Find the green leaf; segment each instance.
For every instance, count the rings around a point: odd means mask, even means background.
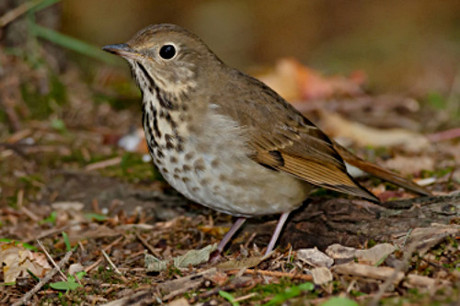
[[[76,273],[75,272],[75,277],[79,280],[80,280],[87,274],[86,271],[81,271]]]
[[[308,282],[298,285],[299,289],[303,291],[310,291],[314,290],[314,284],[310,282]]]
[[[233,306],[239,306],[239,303],[237,302],[235,302],[235,298],[229,293],[225,291],[221,291],[223,290],[219,291],[219,295],[229,301],[232,305]]]
[[[98,221],[104,221],[108,219],[108,217],[104,215],[100,214],[92,213],[89,213],[85,214],[85,216],[87,219]]]
[[[37,251],[38,249],[34,246],[30,244],[22,242],[18,242],[16,243],[20,244],[26,249],[33,251]]]
[[[10,243],[14,243],[16,245],[21,245],[26,249],[33,251],[37,251],[38,249],[34,246],[30,244],[18,241],[16,241],[12,239],[4,238],[0,238],[0,242]]]
[[[71,251],[72,247],[71,249],[71,246],[68,235],[66,234],[68,233],[62,232],[62,237],[63,235],[64,242],[66,246],[66,250],[67,252]]]
[[[51,127],[57,131],[63,134],[69,133],[68,132],[68,131],[63,120],[59,119],[53,119],[51,122]]]
[[[34,12],[34,13],[42,10],[50,6],[55,4],[56,3],[60,2],[60,0],[42,0],[44,1],[40,1],[38,5],[31,10]]]
[[[264,306],[276,305],[281,304],[291,298],[299,296],[302,292],[303,291],[311,291],[314,289],[314,285],[310,282],[306,282],[297,286],[295,286],[288,288],[283,292],[279,293],[273,297],[270,301],[263,305],[266,305]]]
[[[431,103],[431,106],[439,110],[441,110],[445,109],[447,101],[445,97],[438,92],[432,92],[427,95],[427,100],[430,105]]]
[[[71,291],[83,286],[74,281],[70,280],[70,277],[69,280],[65,282],[64,281],[58,282],[50,283],[50,287],[56,290],[67,291]]]
[[[320,305],[323,306],[358,306],[358,303],[350,299],[343,297],[333,297]]]
[[[49,41],[55,44],[76,52],[80,53],[84,55],[110,64],[119,63],[115,58],[111,56],[107,56],[107,53],[103,52],[100,48],[80,40],[67,35],[63,34],[51,29],[44,27],[34,23],[31,27],[32,33],[36,36]]]
[[[57,217],[57,212],[55,211],[53,211],[48,217],[40,221],[39,220],[39,224],[50,223],[54,225],[55,225]]]

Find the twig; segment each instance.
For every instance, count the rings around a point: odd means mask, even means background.
[[[403,249],[404,248],[413,230],[411,227],[406,234],[404,238],[404,240],[402,244]]]
[[[204,299],[217,294],[221,291],[232,291],[236,289],[243,288],[248,286],[254,284],[254,280],[250,279],[252,280],[248,280],[241,283],[238,282],[229,284],[221,287],[217,287],[213,289],[209,290],[190,299],[189,302],[192,304],[196,303],[199,300]]]
[[[23,205],[20,209],[22,213],[23,213],[33,221],[36,222],[40,221],[40,218],[35,214],[24,206]]]
[[[58,265],[56,266],[50,271],[29,291],[18,301],[17,301],[11,305],[13,306],[17,306],[25,304],[36,294],[41,288],[51,280],[51,278],[67,264],[73,252],[71,251],[70,251],[65,254],[64,258],[60,261]]]
[[[70,223],[66,225],[56,229],[51,229],[43,232],[39,235],[36,237],[29,239],[28,239],[23,242],[29,243],[32,241],[42,239],[48,236],[54,235],[55,234],[60,233],[71,227],[82,223],[81,221],[71,221]]]
[[[429,134],[428,133],[427,137],[431,142],[437,142],[454,139],[460,137],[460,128],[454,128],[452,129],[451,129],[435,133]]]
[[[48,259],[53,265],[54,267],[58,267],[58,266],[54,260],[47,251],[45,247],[43,245],[40,240],[37,239],[37,242],[42,250],[43,250]],[[64,280],[67,281],[67,278],[65,274],[59,269],[59,271],[58,271],[61,275]]]
[[[106,260],[115,272],[115,273],[119,275],[123,281],[123,282],[127,282],[127,280],[123,275],[118,269],[112,261],[108,255],[104,250],[102,250],[102,254]]]
[[[246,269],[243,274],[251,274],[255,275],[259,274],[268,276],[277,277],[286,277],[296,279],[300,279],[308,281],[314,280],[313,279],[312,275],[299,274],[293,273],[284,272],[276,271],[260,270],[250,269]],[[239,270],[230,270],[232,271],[227,271],[227,273],[232,274],[237,274],[241,271]]]
[[[248,248],[249,244],[253,241],[257,234],[255,231],[254,233],[252,233],[248,240],[245,242],[244,247],[246,249]]]
[[[7,116],[8,120],[10,123],[11,127],[14,132],[21,130],[21,125],[20,120],[14,108],[14,103],[10,97],[6,95],[3,95],[2,100],[4,100],[0,102],[0,107],[1,105],[3,109]]]
[[[20,189],[17,194],[17,202],[16,204],[18,208],[22,209],[23,207],[24,193],[24,189]]]
[[[157,256],[155,257],[159,258],[161,257],[159,253],[143,238],[142,237],[139,233],[135,232],[136,237],[142,244],[145,247],[153,254],[151,255]]]
[[[104,168],[111,166],[118,165],[120,162],[121,164],[122,158],[120,157],[116,157],[114,158],[109,159],[102,161],[93,163],[86,166],[84,167],[85,171],[91,171]]]
[[[44,0],[37,0],[33,1],[28,1],[9,11],[2,16],[0,18],[0,28],[5,26],[17,18],[25,13],[29,10],[43,1]]]
[[[251,298],[258,295],[259,294],[254,292],[249,294],[248,294],[244,296],[239,297],[233,300],[233,302],[240,302]]]
[[[91,265],[85,268],[84,271],[87,273],[93,269],[101,263],[103,259],[103,257],[100,257],[98,260]],[[121,236],[103,249],[103,251],[107,252],[109,250],[115,245],[119,243],[119,242],[125,237]]]

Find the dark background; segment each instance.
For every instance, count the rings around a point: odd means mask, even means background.
[[[175,23],[185,27],[199,35],[226,63],[247,71],[256,67],[271,66],[279,57],[294,56],[305,64],[328,74],[347,74],[356,70],[363,70],[368,76],[369,88],[381,91],[396,91],[407,90],[423,94],[430,90],[448,94],[454,84],[460,57],[460,1],[452,0],[435,1],[427,0],[351,1],[337,0],[333,1],[317,0],[309,1],[297,0],[277,1],[273,0],[235,1],[218,0],[214,1],[104,0],[67,0],[62,2],[62,30],[66,33],[99,46],[110,43],[124,42],[146,25],[164,22]]]

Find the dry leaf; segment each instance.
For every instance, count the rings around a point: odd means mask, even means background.
[[[362,262],[366,262],[373,265],[380,261],[381,259],[385,258],[396,250],[396,247],[388,243],[384,243],[382,244],[378,244],[371,248],[366,250],[361,250],[349,247],[346,247],[339,244],[334,244],[330,246],[326,249],[326,253],[330,256],[335,259],[351,259],[356,258]]]
[[[334,262],[335,261],[324,253],[320,251],[315,247],[315,248],[304,249],[300,249],[296,252],[297,254],[297,258],[302,261],[305,262],[310,265],[316,267],[328,267],[328,268],[332,266]]]
[[[337,138],[346,138],[351,140],[359,146],[389,147],[400,146],[411,152],[419,152],[428,147],[430,144],[427,138],[420,134],[404,129],[387,129],[383,130],[370,127],[357,122],[352,122],[344,118],[337,114],[323,112],[321,118],[321,127],[325,130],[327,134]]]
[[[175,257],[171,260],[160,260],[153,256],[149,254],[145,254],[145,266],[147,272],[156,272],[163,271],[167,269],[168,265],[171,261],[174,266],[178,268],[186,268],[190,266],[195,266],[204,263],[208,262],[210,257],[211,253],[217,249],[217,244],[212,244],[214,245],[209,245],[199,250],[192,250],[181,256]]]
[[[9,243],[0,243],[0,261],[3,266],[4,283],[8,283],[15,282],[18,276],[27,276],[27,270],[31,271],[36,277],[42,277],[52,268],[48,263],[44,254],[33,252],[24,248],[21,244]]]
[[[120,232],[105,225],[96,225],[98,226],[94,228],[94,227],[82,233],[75,237],[71,236],[72,240],[76,240],[85,238],[88,239],[92,239],[108,237],[112,237],[119,236]]]
[[[166,305],[170,306],[188,306],[190,305],[187,300],[188,299],[183,298],[179,298],[175,300],[174,300]]]
[[[355,73],[349,78],[338,76],[325,77],[318,72],[311,69],[303,65],[294,58],[283,58],[278,61],[273,72],[268,74],[256,76],[262,81],[278,93],[288,101],[322,99],[332,97],[330,96],[344,95],[349,96],[362,94],[361,86],[365,80],[363,73]]]
[[[231,270],[247,268],[251,268],[256,266],[262,261],[264,257],[250,257],[248,258],[244,258],[240,260],[235,260],[233,259],[226,262],[220,263],[222,264],[217,265],[217,268],[224,270]]]
[[[399,272],[395,269],[388,267],[378,267],[355,263],[349,263],[345,264],[334,266],[334,272],[341,274],[346,274],[359,277],[366,278],[370,278],[380,280],[385,280],[391,277],[394,277],[393,284],[399,284],[405,278],[404,285],[407,287],[416,287],[433,288],[434,285],[447,286],[451,285],[450,281],[444,280],[436,280],[429,277],[414,274],[410,274],[406,276],[403,272]]]
[[[382,165],[386,168],[398,170],[402,174],[406,175],[407,174],[412,174],[417,173],[423,170],[433,171],[435,164],[434,158],[429,156],[408,156],[398,155],[393,158],[385,161]]]
[[[81,263],[73,263],[75,264],[71,264],[68,269],[68,274],[70,275],[74,275],[79,272],[84,271],[84,268]]]
[[[313,278],[313,282],[317,285],[321,285],[326,283],[332,281],[333,277],[331,272],[328,268],[324,267],[319,267],[311,270],[311,271]]]
[[[229,227],[221,226],[213,226],[201,225],[203,226],[198,226],[198,229],[203,233],[211,235],[215,237],[222,237],[226,233],[228,232],[230,228]]]
[[[68,201],[69,202],[64,201],[62,202],[56,202],[51,204],[51,206],[53,209],[54,210],[59,210],[66,211],[70,210],[75,211],[82,211],[84,207],[84,204],[80,202],[76,202]]]
[[[409,235],[404,234],[395,242],[402,247],[405,246],[407,248],[411,245],[415,244],[415,250],[418,251],[419,255],[422,256],[432,248],[448,236],[460,234],[460,225],[450,224],[451,225],[437,224],[431,224],[431,226],[424,228],[416,228],[409,233]]]
[[[164,282],[165,283],[158,284],[157,288],[164,296],[164,300],[167,300],[173,297],[186,292],[192,289],[199,287],[203,281],[210,277],[218,271],[214,268],[212,268],[202,272],[190,275],[176,279]]]

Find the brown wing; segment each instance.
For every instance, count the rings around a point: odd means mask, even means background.
[[[252,153],[251,157],[259,163],[268,167],[291,174],[314,185],[365,198],[378,202],[376,197],[357,183],[347,172],[343,160],[334,148],[332,143],[328,137],[312,123],[268,87],[257,80],[240,73],[236,72],[235,78],[245,78],[244,87],[237,90],[241,93],[238,103],[232,103],[226,104],[218,103],[222,111],[244,126],[249,138],[249,146]],[[225,101],[225,99],[216,99],[216,101]]]

